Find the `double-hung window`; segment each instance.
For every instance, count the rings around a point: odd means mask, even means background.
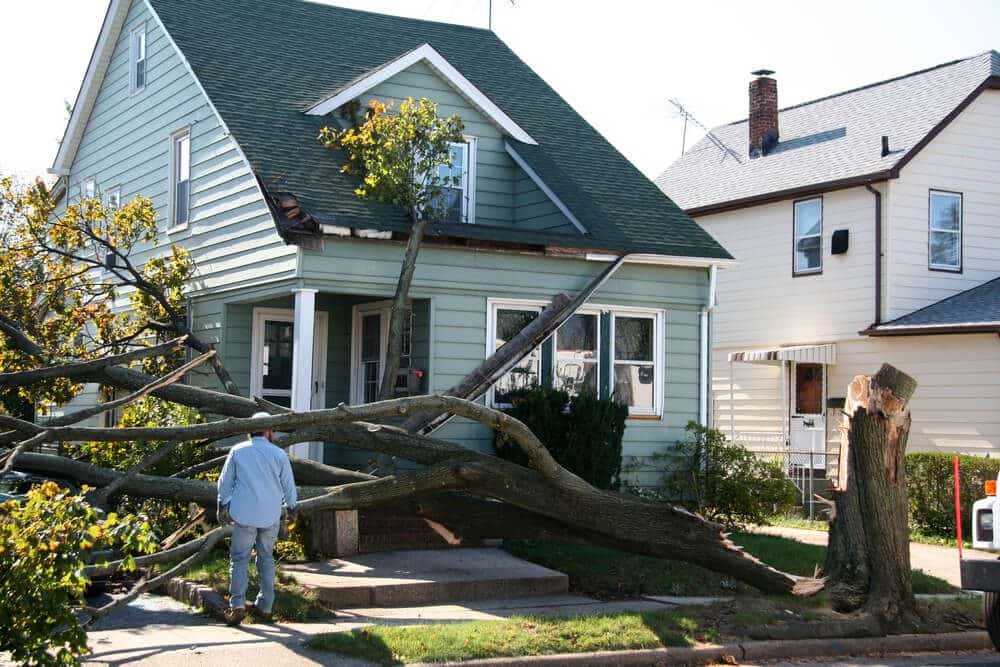
[[[963,202],[961,193],[931,190],[929,194],[929,226],[928,249],[929,269],[936,270],[960,272],[962,268],[962,228]]]
[[[800,275],[822,272],[822,198],[795,201],[793,219],[794,236],[793,245],[793,274]]]
[[[92,177],[89,177],[84,180],[82,188],[82,196],[88,199],[93,199],[96,195],[96,178]]]
[[[190,178],[190,130],[183,130],[172,135],[171,140],[171,220],[173,228],[183,228],[187,226],[189,219]]]
[[[468,138],[467,142],[451,144],[451,159],[449,165],[437,167],[437,176],[441,184],[439,204],[442,211],[442,222],[451,223],[473,223],[475,216],[474,189],[475,179],[475,161],[476,143],[474,138]]]
[[[566,320],[554,334],[529,354],[495,384],[492,390],[492,404],[497,407],[508,407],[515,392],[539,386],[550,386],[565,391],[572,396],[588,393],[606,398],[610,396],[629,407],[629,414],[635,416],[656,416],[662,414],[664,374],[664,314],[662,310],[588,305]],[[489,311],[488,352],[492,353],[514,337],[537,316],[545,304],[541,302],[515,301],[491,301]]]
[[[147,38],[145,25],[138,25],[130,31],[130,76],[129,91],[131,95],[142,91],[145,87],[147,78]]]
[[[119,186],[115,186],[115,187],[108,189],[105,195],[107,208],[114,210],[120,209],[121,203],[121,190]]]

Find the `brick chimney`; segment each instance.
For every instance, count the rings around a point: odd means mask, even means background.
[[[778,140],[778,116],[777,81],[769,76],[775,73],[770,70],[763,69],[752,72],[755,77],[749,84],[749,106],[748,127],[749,153],[751,157],[765,156]]]

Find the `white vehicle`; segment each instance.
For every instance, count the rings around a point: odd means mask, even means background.
[[[996,648],[1000,652],[1000,560],[979,558],[975,559],[960,558],[962,589],[982,591],[984,595],[984,621],[990,637]],[[972,547],[978,549],[1000,552],[1000,530],[997,530],[996,519],[1000,514],[1000,499],[997,495],[998,481],[990,480],[984,484],[986,496],[972,504]],[[956,507],[959,505],[956,488]]]

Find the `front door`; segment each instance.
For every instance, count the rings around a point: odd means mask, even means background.
[[[351,387],[350,401],[353,405],[377,401],[384,367],[391,307],[391,301],[380,301],[355,306],[353,312]]]
[[[294,337],[294,311],[285,309],[255,308],[253,312],[253,324],[251,360],[251,392],[253,396],[259,396],[271,402],[291,408]],[[315,314],[314,331],[313,377],[311,389],[312,409],[325,408],[327,338],[327,313],[318,310]]]
[[[790,442],[794,462],[800,465],[808,465],[810,461],[809,453],[820,454],[825,452],[826,429],[825,424],[825,368],[824,364],[793,362],[790,371]],[[821,456],[812,458],[812,468],[824,468],[824,462]]]

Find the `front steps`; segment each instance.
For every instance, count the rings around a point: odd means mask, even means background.
[[[365,554],[349,558],[283,566],[283,572],[293,577],[302,587],[315,593],[319,600],[334,608],[391,607],[476,600],[557,595],[565,595],[568,591],[568,578],[565,574],[521,560],[499,549],[485,548],[464,548],[442,550],[395,551]]]

